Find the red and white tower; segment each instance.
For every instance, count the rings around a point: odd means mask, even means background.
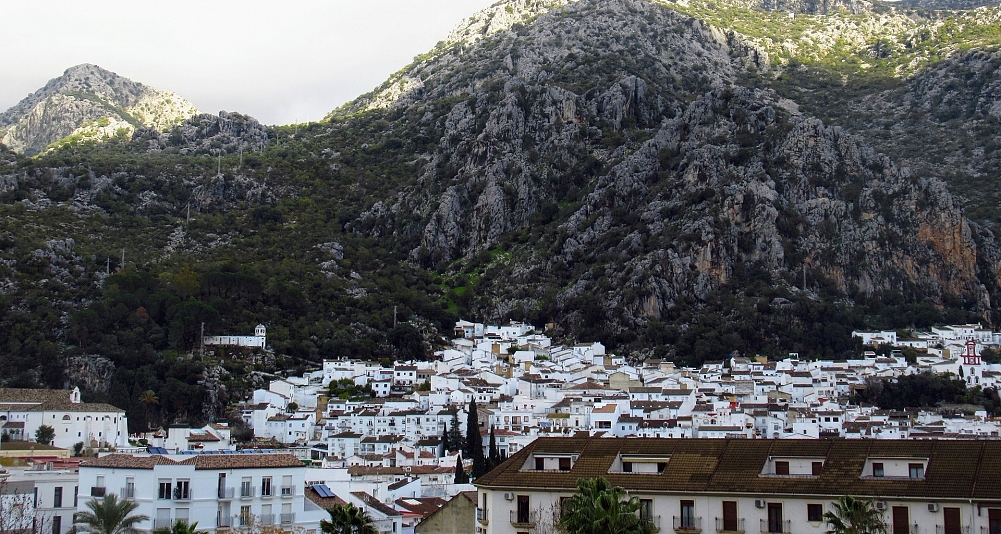
[[[963,355],[964,365],[981,365],[981,356],[976,353],[976,349],[977,341],[971,339],[966,342],[966,351]]]

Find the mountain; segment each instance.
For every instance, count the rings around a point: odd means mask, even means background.
[[[70,143],[87,139],[99,139],[118,136],[130,137],[136,128],[145,127],[165,131],[198,112],[192,104],[175,93],[154,88],[135,82],[94,65],[82,64],[67,69],[62,76],[51,80],[43,87],[0,115],[0,142],[16,151],[31,155],[42,151],[54,143]]]
[[[995,233],[1001,214],[989,199],[995,192],[997,51],[1001,43],[994,6],[953,12],[855,1],[659,2],[643,0],[506,0],[470,18],[439,44],[378,87],[311,125],[266,128],[242,114],[193,115],[171,129],[138,128],[130,138],[59,146],[32,159],[6,150],[0,157],[0,364],[5,384],[105,384],[87,394],[128,407],[138,426],[148,416],[137,400],[147,389],[158,393],[165,417],[195,421],[224,416],[225,401],[281,372],[297,373],[326,357],[418,359],[449,334],[454,319],[527,320],[566,339],[597,340],[632,358],[661,357],[691,366],[735,352],[833,358],[857,355],[852,329],[927,327],[936,323],[997,322],[1001,297],[1001,250]],[[193,354],[199,335],[249,332],[266,323],[274,354]]]

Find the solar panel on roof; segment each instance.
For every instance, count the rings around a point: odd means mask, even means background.
[[[311,486],[321,498],[331,498],[335,497],[334,493],[324,484],[316,484]]]

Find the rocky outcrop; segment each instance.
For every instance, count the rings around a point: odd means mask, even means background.
[[[154,88],[135,82],[94,65],[84,64],[67,69],[63,75],[50,81],[43,87],[0,115],[0,142],[12,149],[29,155],[40,152],[51,144],[66,138],[73,140],[99,139],[117,136],[130,136],[136,128],[145,127],[165,131],[198,112],[192,104],[175,93]]]
[[[584,1],[567,4],[482,38],[473,45],[445,51],[399,74],[400,79],[421,80],[409,91],[379,91],[344,108],[359,110],[383,107],[420,118],[414,125],[398,122],[390,127],[432,139],[428,150],[417,158],[417,183],[364,212],[355,227],[413,242],[410,260],[433,267],[504,244],[517,248],[502,280],[480,282],[482,315],[493,318],[541,306],[540,295],[558,286],[557,304],[570,312],[584,300],[598,299],[603,310],[622,310],[626,329],[656,318],[683,302],[698,302],[733,280],[736,271],[755,264],[772,282],[811,292],[830,287],[846,297],[917,293],[936,302],[959,295],[990,319],[999,256],[992,247],[980,248],[976,231],[941,181],[897,166],[850,132],[801,113],[797,104],[772,92],[740,88],[741,77],[770,69],[768,54],[737,35],[716,29],[661,6],[637,0]],[[511,234],[533,235],[538,224],[556,225],[536,242],[513,246]],[[419,239],[412,238],[414,219],[421,221]]]
[[[218,116],[202,114],[191,117],[175,127],[167,135],[159,136],[150,131],[137,132],[132,141],[140,143],[140,147],[150,151],[164,151],[190,155],[203,154],[229,154],[264,150],[267,146],[270,130],[250,116],[222,111]]]

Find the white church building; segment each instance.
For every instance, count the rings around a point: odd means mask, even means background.
[[[258,324],[255,329],[255,334],[252,336],[203,336],[203,344],[206,346],[230,346],[243,347],[266,348],[266,327],[262,324]]]

